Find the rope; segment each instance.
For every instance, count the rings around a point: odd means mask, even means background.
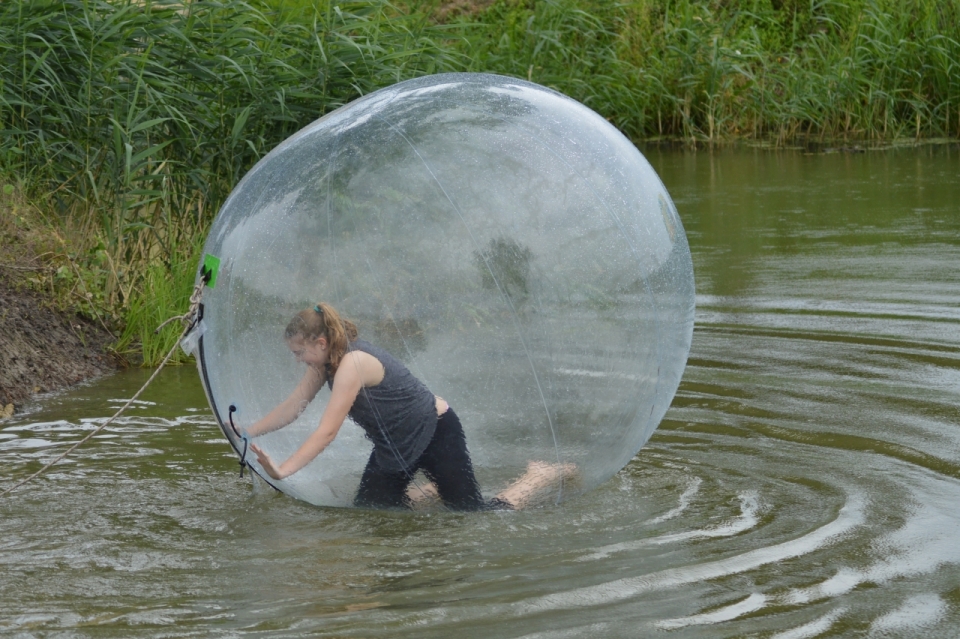
[[[196,285],[190,298],[190,306],[187,313],[168,319],[155,329],[155,334],[172,321],[179,320],[183,323],[184,327],[174,345],[167,353],[155,371],[137,392],[110,418],[73,445],[52,461],[43,466],[40,470],[0,493],[0,497],[3,497],[43,474],[50,468],[61,461],[80,446],[99,433],[132,405],[143,392],[154,380],[170,359],[179,346],[181,341],[195,326],[197,314],[205,285],[209,278],[203,276],[200,282]]]
[[[243,478],[245,468],[250,465],[246,462],[247,451],[248,453],[249,438],[240,432],[234,423],[232,414],[238,410],[235,404],[230,404],[228,411],[228,417],[231,428],[236,436],[243,441],[243,450],[240,454],[240,458],[239,462],[240,468],[240,478]]]

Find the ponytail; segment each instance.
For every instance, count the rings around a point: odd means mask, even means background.
[[[328,304],[321,302],[311,309],[305,309],[297,313],[292,319],[286,328],[284,334],[285,339],[289,340],[297,336],[314,340],[322,336],[327,339],[330,350],[328,360],[329,374],[334,375],[347,351],[349,343],[357,339],[358,335],[358,329],[352,321],[342,318],[336,310]]]

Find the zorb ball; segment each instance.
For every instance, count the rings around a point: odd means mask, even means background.
[[[589,108],[552,90],[517,79],[485,74],[442,74],[403,82],[363,97],[315,121],[270,152],[238,183],[214,222],[205,246],[203,274],[212,276],[203,295],[202,320],[191,336],[208,398],[225,435],[241,455],[246,445],[230,425],[252,425],[289,395],[304,373],[284,342],[283,331],[294,314],[323,300],[358,325],[361,337],[388,350],[459,413],[480,488],[488,498],[521,476],[531,461],[568,464],[576,478],[548,487],[544,500],[556,501],[599,485],[625,466],[652,434],[675,395],[690,348],[694,317],[694,286],[691,255],[678,213],[655,171],[630,141]],[[248,454],[254,470],[279,490],[316,505],[351,505],[372,445],[357,425],[345,423],[334,442],[304,469],[282,481],[269,479]],[[278,464],[294,452],[317,426],[330,393],[325,387],[290,426],[256,439]]]

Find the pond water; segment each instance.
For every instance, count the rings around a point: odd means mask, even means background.
[[[958,637],[960,611],[960,146],[931,146],[913,149],[827,154],[730,149],[710,152],[646,151],[676,201],[689,235],[698,285],[696,327],[688,367],[673,406],[651,441],[621,473],[598,489],[563,504],[518,513],[416,514],[315,508],[238,477],[236,459],[214,423],[193,368],[167,369],[129,413],[42,478],[0,500],[0,635],[16,637],[630,637],[657,635],[683,637]],[[26,475],[98,424],[138,388],[149,372],[132,370],[39,401],[30,411],[0,424],[0,487]]]

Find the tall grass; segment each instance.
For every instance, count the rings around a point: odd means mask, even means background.
[[[590,105],[634,139],[668,137],[707,141],[748,137],[783,144],[804,137],[861,139],[889,139],[899,137],[954,137],[960,135],[960,2],[956,0],[749,0],[742,2],[679,0],[634,0],[616,4],[598,0],[499,0],[489,8],[458,20],[480,22],[486,35],[469,39],[471,68],[530,78],[555,87]]]
[[[169,350],[175,345],[183,327],[179,322],[171,322],[157,332],[156,328],[170,318],[172,309],[186,309],[189,305],[197,265],[192,256],[199,250],[179,255],[168,265],[156,262],[147,265],[141,281],[144,294],[131,296],[125,316],[125,326],[115,347],[120,354],[140,356],[144,362],[152,364],[161,361]],[[178,363],[187,360],[183,351],[178,349],[170,361]]]
[[[276,11],[268,2],[235,0],[192,2],[169,0],[8,0],[0,5],[0,169],[20,176],[51,209],[53,219],[73,238],[82,274],[101,295],[103,307],[120,325],[155,319],[134,302],[163,280],[182,286],[176,266],[192,255],[214,213],[236,182],[255,161],[289,135],[327,111],[376,88],[411,76],[454,68],[457,54],[438,45],[434,37],[444,31],[383,1],[316,3],[297,11]],[[149,335],[142,327],[128,328],[126,334]]]
[[[347,101],[395,81],[427,73],[462,70],[494,72],[525,78],[556,88],[588,104],[634,139],[669,138],[699,141],[751,138],[781,145],[804,137],[860,139],[960,136],[960,0],[744,0],[532,0],[458,1],[458,15],[447,0],[408,0],[402,7],[382,0],[6,0],[0,4],[0,174],[17,176],[69,245],[65,249],[63,284],[83,293],[79,309],[123,330],[122,349],[142,345],[146,363],[154,362],[153,323],[182,309],[189,291],[191,267],[209,222],[235,183],[262,155],[307,123]]]

